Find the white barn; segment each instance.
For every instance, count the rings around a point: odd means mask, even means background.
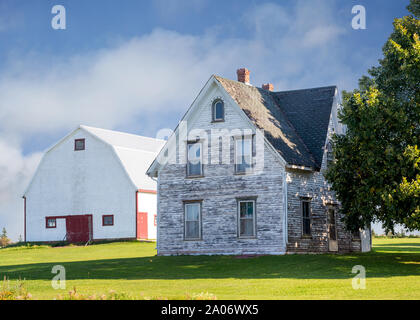
[[[70,242],[84,242],[90,240],[121,239],[156,239],[156,209],[157,203],[156,182],[146,175],[146,171],[166,141],[131,134],[96,128],[81,125],[48,150],[44,155],[33,177],[24,194],[24,228],[25,242],[50,242],[66,240]]]

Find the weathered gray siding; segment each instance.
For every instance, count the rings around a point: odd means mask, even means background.
[[[230,145],[223,144],[223,148],[229,148],[223,157],[230,157],[230,162],[222,164],[212,164],[222,156],[210,153],[211,144],[209,140],[203,155],[208,160],[204,167],[204,177],[196,178],[186,178],[186,164],[174,163],[174,159],[186,159],[186,140],[178,139],[176,153],[170,156],[169,163],[163,166],[159,172],[158,196],[158,255],[194,254],[281,254],[287,252],[328,252],[327,203],[336,203],[323,175],[325,168],[325,155],[321,172],[305,172],[301,170],[286,170],[285,165],[269,145],[264,145],[264,153],[257,153],[257,158],[264,154],[264,170],[258,174],[236,175],[234,171],[234,149],[233,138],[229,137]],[[210,129],[228,130],[253,128],[241,115],[240,109],[229,102],[217,86],[212,86],[198,104],[188,123],[188,131],[195,129],[204,129],[208,136],[211,141]],[[237,198],[256,198],[256,237],[252,239],[238,239]],[[202,240],[184,240],[184,201],[202,200]],[[337,214],[338,252],[360,251],[360,241],[352,241],[350,233],[346,232]],[[301,203],[302,197],[310,197],[312,213],[312,236],[308,238],[302,237],[302,218]],[[225,102],[225,122],[211,123],[211,105],[214,98],[222,98]],[[286,191],[284,181],[287,176],[287,198],[288,208],[287,223],[288,243],[286,246],[285,225],[284,216],[285,212],[284,201]]]
[[[306,173],[294,171],[287,172],[288,190],[288,243],[287,248],[288,252],[329,252],[328,232],[327,214],[329,203],[336,203],[333,206],[337,208],[338,203],[332,196],[332,192],[328,190],[328,186],[321,172],[311,173]],[[338,245],[339,252],[360,251],[360,240],[353,240],[351,233],[345,230],[341,217],[336,211],[336,221]],[[304,237],[302,231],[302,213],[301,206],[302,198],[310,198],[311,207],[312,225],[311,229],[312,233],[311,237]]]
[[[235,175],[234,170],[234,150],[233,137],[231,141],[229,151],[224,155],[230,157],[230,163],[222,164],[208,164],[204,166],[204,178],[186,178],[186,164],[167,164],[159,173],[159,184],[158,188],[159,196],[158,255],[177,254],[279,254],[285,252],[283,229],[283,220],[284,212],[282,194],[284,167],[271,149],[264,149],[264,170],[263,174]],[[221,97],[217,88],[213,88],[206,100],[202,102],[201,110],[197,111],[196,118],[188,123],[189,129],[204,128],[209,134],[211,129],[233,129],[250,127],[230,104],[225,100],[225,122],[219,123],[211,123],[211,103],[215,97]],[[238,239],[237,222],[237,197],[256,197],[256,239]],[[194,241],[184,239],[184,215],[183,202],[189,200],[202,200],[202,240]],[[219,155],[211,155],[209,142],[208,152],[202,152],[209,159]],[[181,141],[181,151],[186,150],[185,141]]]
[[[307,172],[292,170],[288,170],[287,174],[288,190],[288,237],[287,252],[328,252],[329,248],[327,216],[328,208],[331,204],[336,210],[336,222],[338,246],[338,252],[361,251],[360,240],[353,238],[350,232],[346,231],[343,223],[342,218],[337,209],[339,204],[329,186],[324,176],[325,171],[327,168],[327,154],[325,150],[323,157],[322,166],[320,172]],[[301,206],[302,198],[310,198],[312,219],[312,237],[307,237],[303,236],[302,231],[302,213]],[[328,136],[331,136],[334,126],[331,118],[328,130]]]

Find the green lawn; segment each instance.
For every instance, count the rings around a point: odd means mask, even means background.
[[[89,294],[98,294],[107,293],[111,290],[138,298],[180,298],[204,292],[215,295],[219,299],[420,299],[420,239],[374,239],[374,249],[371,253],[340,255],[306,255],[262,256],[255,258],[240,258],[229,256],[195,256],[155,257],[155,243],[126,242],[102,244],[85,247],[70,246],[66,247],[12,248],[0,249],[0,278],[6,276],[10,279],[25,279],[26,287],[35,299],[49,299],[65,294],[75,286],[78,292]],[[66,267],[67,290],[54,290],[51,285],[52,274],[51,269],[56,263]],[[364,265],[367,271],[366,290],[353,290],[351,280],[354,275],[351,271],[354,265]]]

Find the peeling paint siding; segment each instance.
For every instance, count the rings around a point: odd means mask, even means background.
[[[270,149],[265,148],[264,152],[265,162],[265,171],[261,174],[254,174],[242,176],[235,175],[233,162],[234,148],[232,142],[229,151],[225,156],[230,155],[230,164],[209,164],[204,166],[204,178],[185,178],[186,166],[181,164],[167,164],[159,174],[158,190],[159,194],[158,207],[159,205],[158,249],[159,255],[186,254],[251,254],[255,253],[280,254],[285,253],[285,247],[282,227],[284,214],[282,193],[284,168],[279,162]],[[222,96],[214,87],[201,103],[201,109],[197,111],[193,126],[188,130],[196,128],[209,130],[213,128],[223,129],[251,128],[231,105],[225,102],[225,122],[217,123],[211,123],[211,104],[214,98]],[[256,239],[239,239],[237,229],[237,197],[257,197],[256,204],[256,225],[257,235]],[[183,204],[184,200],[202,200],[202,240],[196,241],[184,241],[184,213]],[[208,149],[202,154],[212,158],[209,144]],[[180,150],[186,150],[185,142],[181,141],[182,146]]]
[[[327,212],[328,208],[324,202],[338,203],[334,194],[324,176],[325,171],[327,168],[327,152],[325,151],[323,155],[322,167],[320,172],[306,173],[295,171],[288,172],[288,228],[289,242],[287,248],[288,252],[329,252],[329,247],[328,235]],[[350,232],[346,231],[341,215],[336,212],[336,222],[338,246],[339,252],[361,251],[360,240],[354,240]],[[307,238],[302,236],[302,224],[301,197],[311,197],[312,229],[312,238]],[[331,115],[328,131],[328,137],[332,136],[334,125],[333,117]]]
[[[173,159],[159,172],[158,185],[158,204],[159,212],[158,235],[158,255],[194,254],[282,254],[286,252],[328,252],[329,248],[326,201],[335,201],[333,193],[323,175],[326,165],[326,152],[324,152],[321,172],[309,172],[286,170],[270,147],[264,146],[264,169],[262,173],[242,176],[235,175],[233,157],[235,148],[231,142],[229,152],[230,164],[204,164],[204,178],[186,178],[186,164],[173,164]],[[213,99],[223,97],[216,87],[211,87],[192,115],[188,129],[204,129],[209,133],[211,129],[223,129],[252,128],[238,113],[238,107],[225,102],[225,122],[211,123],[211,106]],[[237,235],[237,197],[257,197],[256,203],[257,235],[255,239],[239,239]],[[184,200],[202,200],[202,241],[184,241],[184,211],[183,204]],[[360,241],[352,239],[351,234],[344,229],[344,225],[337,214],[337,228],[339,252],[360,251]],[[311,239],[302,237],[302,224],[301,197],[311,197],[312,221],[312,235]],[[186,141],[176,141],[181,144],[173,158],[185,160]],[[210,145],[202,153],[207,160],[216,159],[219,155],[211,155]],[[330,118],[329,135],[332,131],[333,122]]]

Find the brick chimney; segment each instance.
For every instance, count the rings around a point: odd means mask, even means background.
[[[249,84],[250,80],[250,71],[248,69],[244,68],[241,68],[237,70],[237,77],[238,81],[244,83]]]
[[[273,91],[274,89],[273,84],[269,83],[265,84],[263,84],[262,87],[262,89],[270,91]]]

